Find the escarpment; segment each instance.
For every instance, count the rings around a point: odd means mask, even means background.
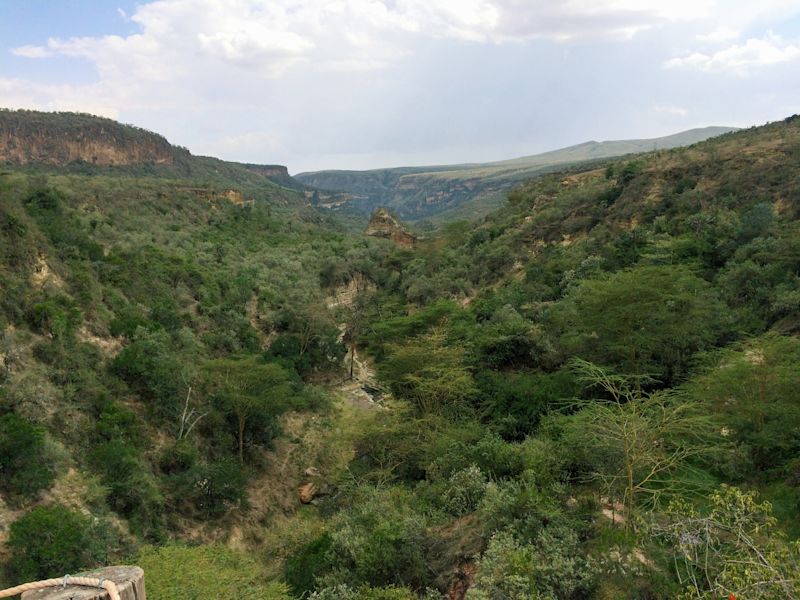
[[[146,164],[173,165],[175,149],[163,136],[135,127],[118,123],[112,120],[78,113],[43,113],[31,111],[0,110],[0,162],[13,165],[43,164],[62,166],[80,162],[102,166],[122,166]]]

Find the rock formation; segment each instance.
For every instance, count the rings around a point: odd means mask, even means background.
[[[385,208],[378,208],[372,215],[365,231],[366,236],[367,235],[389,239],[402,248],[412,248],[417,238],[411,233]]]
[[[135,127],[118,123],[109,119],[76,113],[42,113],[31,111],[18,111],[0,110],[0,163],[23,165],[34,163],[62,166],[72,163],[81,162],[103,166],[148,164],[171,165],[174,161],[174,149],[163,136]]]

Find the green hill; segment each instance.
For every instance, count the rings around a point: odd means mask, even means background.
[[[437,222],[482,216],[502,205],[506,193],[516,185],[528,179],[578,163],[623,155],[690,145],[735,130],[727,127],[708,127],[690,130],[661,138],[597,142],[592,141],[545,153],[492,163],[380,169],[365,171],[322,171],[297,174],[295,178],[309,186],[321,189],[344,191],[354,196],[348,204],[337,204],[336,209],[347,208],[369,214],[379,206],[387,207],[402,218],[414,221],[429,219]]]

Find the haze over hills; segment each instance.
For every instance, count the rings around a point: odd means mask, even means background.
[[[693,129],[659,138],[606,141],[591,141],[543,153],[496,162],[378,169],[361,171],[335,170],[299,173],[294,177],[305,185],[324,190],[344,191],[353,196],[347,202],[337,197],[336,202],[316,201],[318,205],[336,210],[349,209],[368,214],[380,206],[386,206],[401,218],[413,221],[428,219],[443,221],[464,217],[475,217],[487,214],[502,204],[506,193],[516,185],[528,179],[574,164],[636,153],[686,146],[733,131],[737,128],[712,126]]]

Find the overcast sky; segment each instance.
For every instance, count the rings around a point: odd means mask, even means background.
[[[163,0],[148,2],[101,0],[1,0],[0,5],[0,107],[94,112],[153,130],[194,152],[232,160],[287,164],[291,172],[329,168],[356,168],[494,160],[535,153],[588,140],[652,137],[704,125],[750,126],[800,112],[800,0]]]

